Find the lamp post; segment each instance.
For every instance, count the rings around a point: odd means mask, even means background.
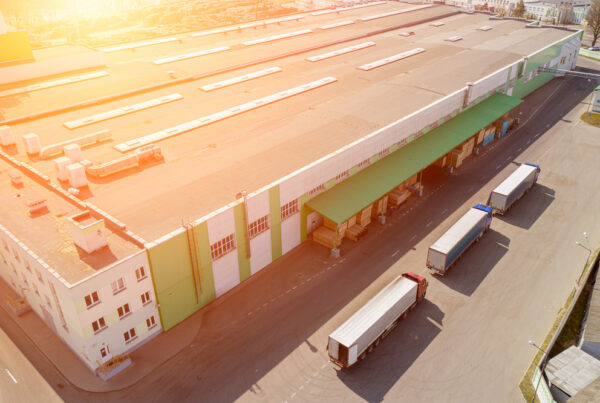
[[[581,279],[585,271],[585,267],[587,267],[589,259],[591,255],[592,251],[590,246],[587,232],[583,232],[584,237],[588,246],[583,245],[581,242],[577,241],[574,243],[578,246],[579,246],[588,251],[588,255],[586,259],[586,265],[585,263],[584,269],[577,282],[577,286],[579,286]]]
[[[529,340],[528,343],[539,350],[543,353],[543,357],[540,368],[540,377],[538,380],[531,403],[534,403],[537,395],[537,391],[540,383],[543,376],[544,364],[545,361],[547,356],[547,352],[538,346],[531,340]]]

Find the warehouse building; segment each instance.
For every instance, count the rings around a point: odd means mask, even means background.
[[[305,241],[314,239],[338,253],[340,242],[354,242],[368,226],[384,220],[387,205],[397,204],[424,191],[420,173],[432,163],[453,170],[474,152],[505,133],[522,98],[553,78],[551,73],[538,73],[538,66],[574,69],[582,33],[552,28],[526,28],[524,22],[492,19],[485,15],[460,13],[457,8],[437,5],[414,5],[381,1],[190,34],[139,44],[127,44],[101,50],[107,67],[91,79],[83,73],[67,82],[54,78],[33,89],[16,82],[0,92],[0,106],[3,110],[0,199],[10,208],[0,210],[1,236],[8,244],[0,261],[0,274],[93,370],[106,360],[104,346],[120,357],[162,330],[168,330]],[[46,289],[36,283],[39,271]]]

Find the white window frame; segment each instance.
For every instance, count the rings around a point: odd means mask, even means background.
[[[143,280],[147,278],[147,275],[145,271],[145,267],[144,266],[140,266],[139,268],[135,270],[136,276],[138,282]]]
[[[212,260],[215,261],[236,249],[235,236],[233,233],[224,238],[210,245],[211,253]]]
[[[84,298],[85,304],[86,302],[87,309],[91,309],[93,307],[97,305],[101,302],[97,291],[95,291],[85,296]],[[89,296],[90,303],[88,303],[88,298]]]
[[[129,303],[125,303],[125,304],[117,308],[117,312],[120,320],[123,319],[128,316],[132,313],[130,308]],[[123,314],[119,314],[119,309],[122,309]]]
[[[131,342],[136,339],[137,339],[137,335],[134,327],[123,333],[125,342],[127,344]]]
[[[121,292],[126,289],[125,283],[123,278],[119,276],[119,278],[112,282],[111,285],[113,295],[115,295]]]
[[[248,234],[250,240],[265,232],[270,229],[269,215],[264,215],[266,216],[261,217],[248,225]]]
[[[141,294],[141,299],[143,306],[144,306],[152,302],[152,300],[150,296],[150,292],[148,291],[144,292],[146,293]]]
[[[146,319],[147,328],[150,329],[154,328],[157,325],[155,320],[154,315],[152,315]]]
[[[101,317],[99,318],[91,324],[94,334],[98,334],[99,333],[107,328],[106,322],[104,318],[105,317]]]
[[[297,198],[285,204],[281,207],[281,220],[282,222],[298,213],[299,213],[299,201]]]

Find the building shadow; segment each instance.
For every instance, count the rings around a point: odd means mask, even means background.
[[[369,402],[381,402],[391,387],[398,381],[441,331],[444,314],[434,303],[426,299],[420,305],[403,320],[397,326],[376,348],[361,361],[351,368],[337,370],[337,376],[340,381],[362,398]],[[372,372],[376,370],[378,375],[374,377]]]
[[[509,238],[490,228],[479,242],[471,246],[447,273],[445,276],[433,276],[448,287],[465,295],[470,296],[483,281],[508,250],[510,242]]]
[[[501,216],[495,216],[495,219],[499,219],[509,224],[517,226],[524,229],[529,229],[552,203],[555,199],[555,194],[554,190],[537,182],[521,199],[515,202],[508,212]]]

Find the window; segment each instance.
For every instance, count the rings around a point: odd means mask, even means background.
[[[362,161],[358,164],[358,169],[362,169],[369,165],[370,165],[370,159],[366,159]]]
[[[88,309],[100,303],[99,296],[98,298],[98,293],[95,291],[90,294],[86,296],[85,297],[85,302]]]
[[[127,332],[124,333],[124,339],[126,343],[128,343],[134,340],[137,336],[134,328],[132,328],[127,331]]]
[[[92,323],[92,327],[95,334],[96,334],[103,330],[107,327],[105,323],[105,319],[102,317],[99,318],[99,319],[93,322]]]
[[[141,295],[141,300],[143,304],[144,305],[145,305],[151,302],[150,296],[148,291]]]
[[[335,182],[338,183],[342,181],[346,178],[350,176],[350,172],[351,171],[347,170],[335,176]]]
[[[383,150],[378,153],[379,160],[380,159],[384,157],[389,154],[390,151],[389,148],[387,148]],[[436,124],[438,123],[436,122],[435,122]]]
[[[52,306],[51,303],[50,299],[46,294],[45,296],[46,304],[50,307]]]
[[[16,258],[14,259],[18,261],[16,262],[20,262],[20,258],[17,252],[13,247],[12,249],[14,258]]]
[[[27,286],[29,285],[26,277],[23,273],[22,274],[21,272],[22,278],[24,282]]]
[[[234,234],[231,234],[226,237],[222,239],[211,245],[211,255],[213,261],[218,259],[236,248]]]
[[[251,239],[255,237],[269,229],[268,215],[266,215],[253,222],[249,224],[248,229],[249,238]]]
[[[100,348],[100,353],[102,360],[110,355],[110,350],[108,346],[107,346]]]
[[[26,269],[30,272],[32,272],[29,262],[26,260],[24,261]]]
[[[118,313],[120,319],[122,319],[131,313],[130,308],[128,303],[125,304],[117,309]]]
[[[38,296],[40,295],[39,292],[39,290],[36,284],[34,283],[32,284],[35,292]]]
[[[147,277],[143,266],[141,266],[135,271],[137,280],[140,281],[146,278]]]
[[[313,197],[322,192],[326,190],[326,185],[324,184],[320,184],[322,185],[319,185],[309,191],[309,197]]]
[[[9,252],[9,248],[7,243],[6,240],[3,239],[3,244],[6,251]]]
[[[566,56],[565,56],[561,57],[561,59],[560,64],[564,64],[566,60]]]
[[[38,281],[42,284],[44,284],[44,283],[41,272],[38,270],[36,270],[36,273]]]
[[[283,221],[290,217],[299,212],[299,210],[298,199],[294,199],[281,207],[281,221]]]
[[[124,282],[123,278],[118,278],[117,280],[112,282],[111,285],[113,293],[113,295],[118,293],[122,291],[126,288]]]
[[[146,321],[148,329],[150,329],[156,326],[156,324],[154,316],[152,316],[148,318],[147,317]]]

